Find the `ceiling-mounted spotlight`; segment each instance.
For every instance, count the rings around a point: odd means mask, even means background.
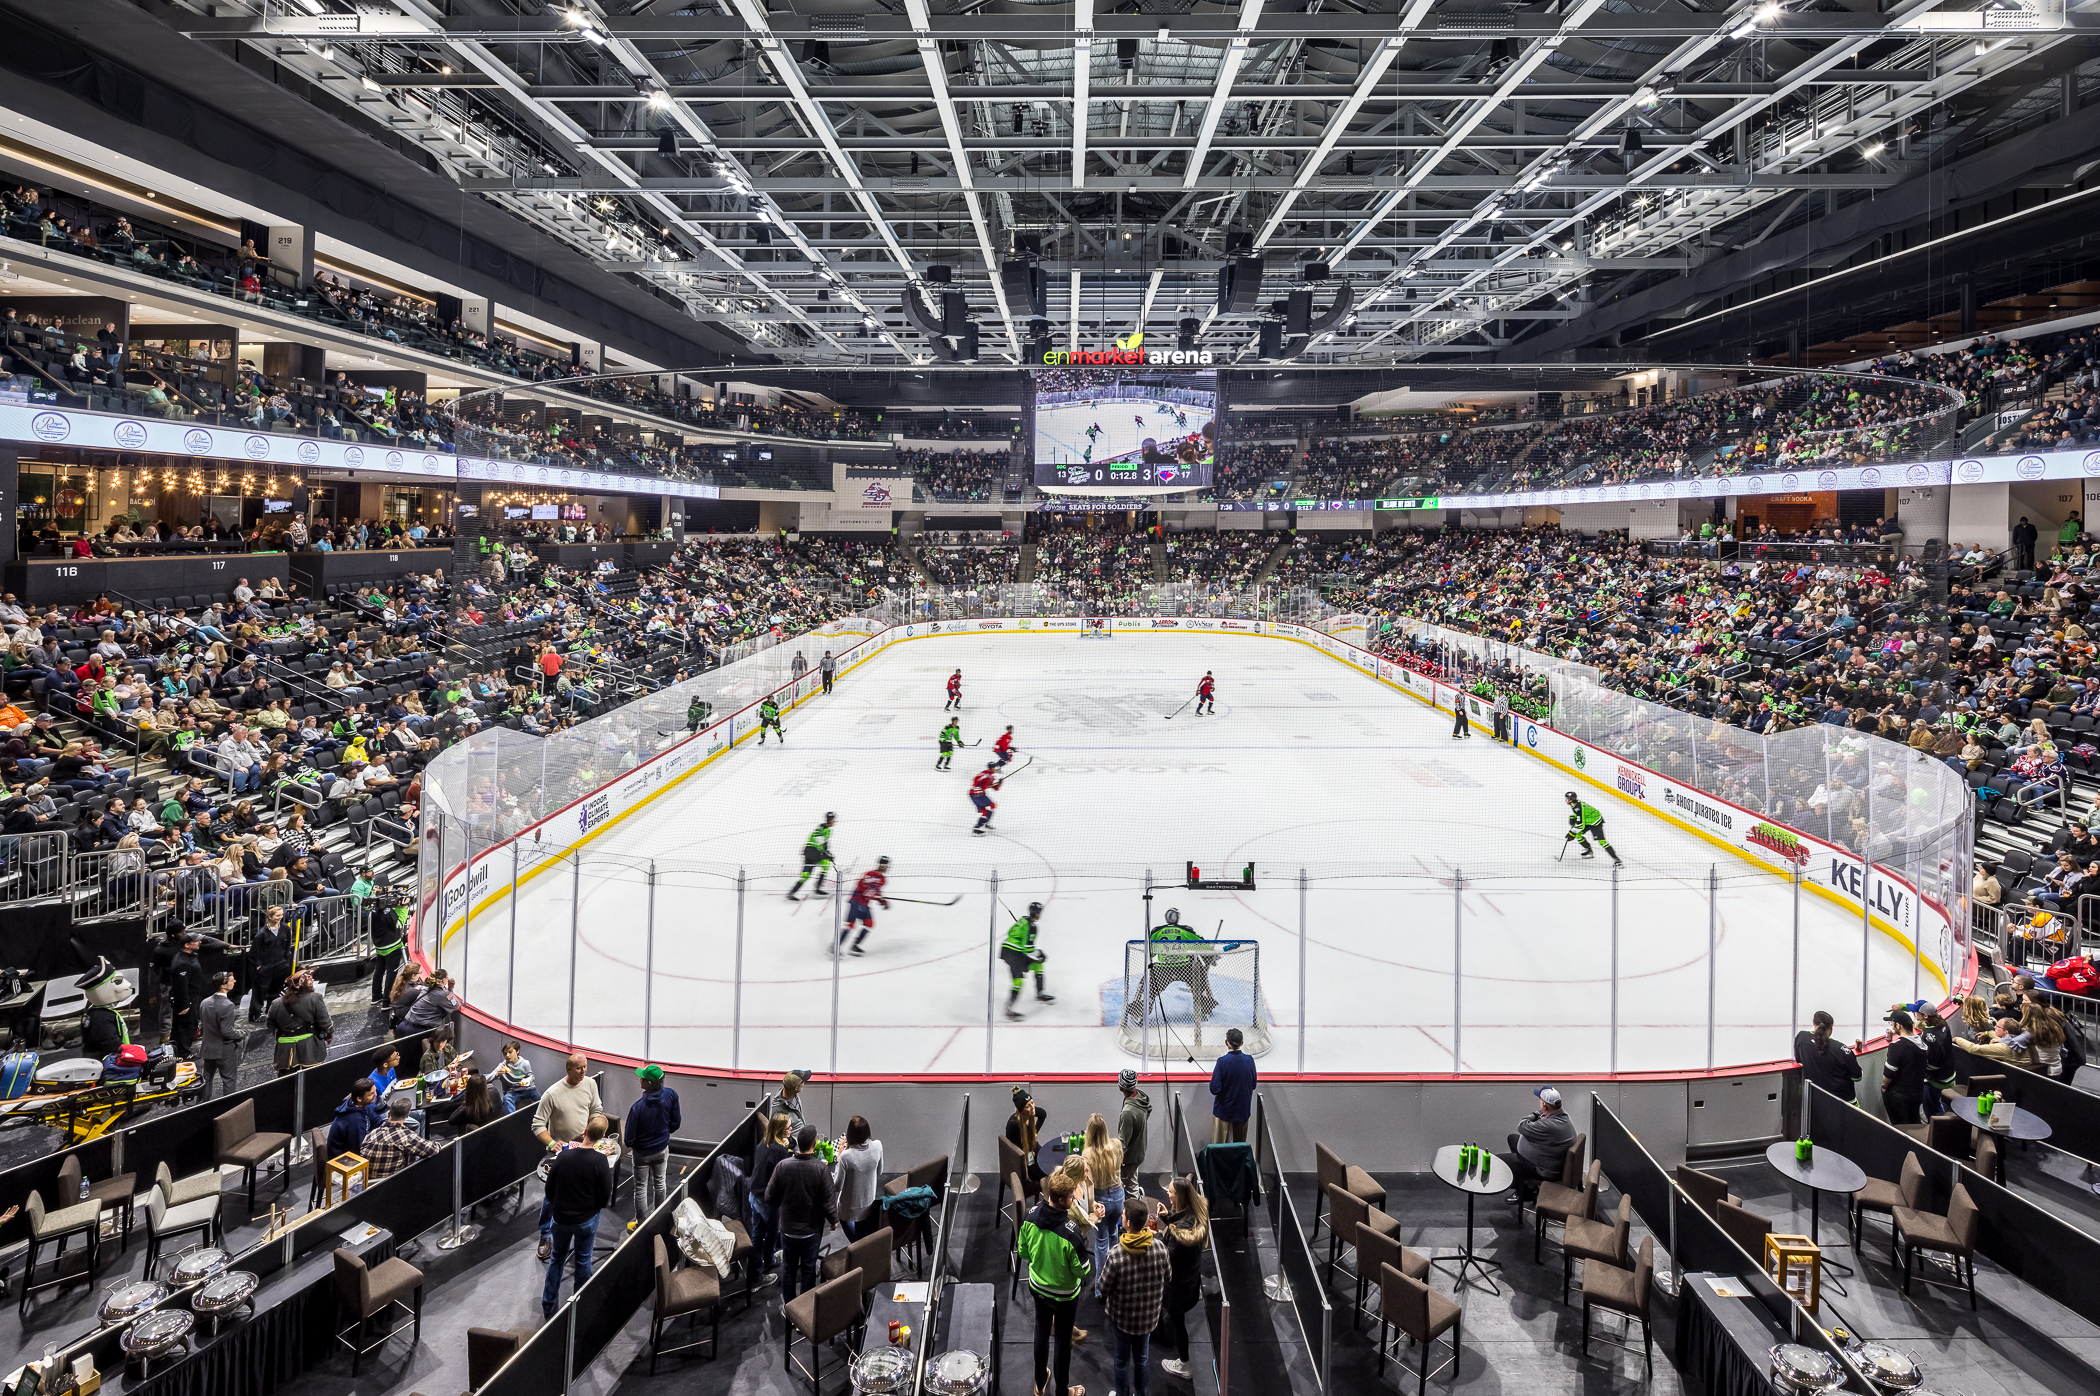
[[[660,156],[671,157],[679,154],[679,144],[676,129],[666,128],[659,133],[657,152]]]
[[[916,177],[920,171],[920,157],[917,152],[913,152],[910,159],[910,174]]]
[[[1344,173],[1352,177],[1356,172],[1354,155],[1352,153],[1345,155],[1345,162]]]
[[[1023,135],[1025,118],[1025,108],[1017,103],[1012,110],[1012,131],[1015,136]]]

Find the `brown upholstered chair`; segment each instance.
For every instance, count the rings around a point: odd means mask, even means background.
[[[1978,1174],[2002,1185],[2004,1181],[2004,1156],[1997,1137],[1987,1130],[1977,1132],[1975,1140],[1973,1167]]]
[[[1674,1169],[1673,1178],[1679,1188],[1703,1211],[1712,1217],[1718,1204],[1724,1201],[1740,1204],[1740,1200],[1730,1192],[1726,1180],[1710,1173],[1680,1164]]]
[[[1976,1308],[1974,1250],[1981,1228],[1981,1216],[1965,1186],[1957,1182],[1952,1190],[1946,1216],[1899,1206],[1892,1214],[1892,1245],[1901,1251],[1902,1285],[1905,1295],[1909,1293],[1916,1253],[1923,1250],[1952,1256],[1958,1282],[1967,1289],[1973,1312]]]
[[[1731,1202],[1723,1201],[1715,1208],[1715,1219],[1725,1233],[1758,1264],[1762,1265],[1764,1256],[1764,1239],[1772,1231],[1772,1224],[1768,1218]]]
[[[91,1292],[97,1279],[101,1204],[94,1201],[76,1202],[56,1210],[48,1210],[40,1192],[31,1188],[24,1206],[29,1233],[29,1246],[24,1262],[24,1278],[18,1313],[26,1313],[31,1294],[39,1289],[60,1287],[84,1276],[66,1273],[63,1258],[68,1237],[81,1237],[89,1254],[84,1277]],[[41,1284],[35,1283],[35,1270],[39,1248],[48,1241],[55,1244],[52,1278]]]
[[[1427,1284],[1430,1270],[1429,1257],[1405,1246],[1399,1241],[1397,1223],[1388,1228],[1385,1224],[1393,1220],[1381,1211],[1372,1208],[1371,1219],[1358,1227],[1355,1239],[1358,1261],[1358,1272],[1352,1328],[1360,1326],[1369,1287],[1388,1265],[1411,1278]]]
[[[352,1378],[358,1374],[364,1356],[384,1345],[399,1333],[413,1327],[413,1341],[419,1342],[424,1278],[421,1272],[397,1258],[390,1258],[371,1268],[349,1248],[334,1251],[336,1294],[340,1312],[351,1321],[336,1332],[337,1341],[353,1351]],[[412,1323],[401,1324],[367,1344],[371,1322],[395,1304],[412,1310]]]
[[[1630,1198],[1622,1194],[1613,1223],[1607,1224],[1601,1221],[1572,1218],[1565,1222],[1563,1238],[1563,1302],[1566,1303],[1575,1260],[1600,1260],[1607,1265],[1622,1267],[1626,1266],[1632,1207]]]
[[[1340,1186],[1372,1207],[1382,1209],[1386,1206],[1386,1191],[1366,1170],[1346,1163],[1323,1143],[1316,1143],[1316,1174],[1318,1190],[1314,1225],[1307,1241],[1316,1241],[1321,1222],[1326,1212],[1326,1190],[1330,1184]]]
[[[1890,1215],[1899,1207],[1918,1209],[1924,1196],[1925,1178],[1922,1167],[1915,1152],[1908,1152],[1899,1171],[1899,1182],[1892,1183],[1882,1179],[1869,1177],[1864,1186],[1851,1196],[1849,1207],[1852,1246],[1856,1252],[1860,1247],[1863,1217],[1869,1212]]]
[[[894,1196],[914,1187],[929,1187],[935,1192],[934,1203],[924,1216],[914,1219],[890,1218],[887,1210],[881,1213],[893,1235],[894,1254],[911,1253],[914,1273],[922,1273],[925,1251],[936,1239],[943,1191],[949,1167],[948,1155],[920,1164],[884,1186],[884,1196]]]
[[[1967,1161],[1972,1153],[1974,1128],[1966,1122],[1951,1114],[1933,1116],[1926,1124],[1925,1143],[1931,1148],[1951,1158]]]
[[[320,1208],[326,1189],[327,1179],[326,1126],[314,1126],[307,1131],[311,1150],[312,1176],[309,1193],[309,1211]],[[506,1332],[510,1330],[482,1330],[489,1332]]]
[[[165,1160],[156,1165],[154,1183],[163,1192],[170,1207],[179,1207],[188,1203],[218,1196],[222,1190],[222,1176],[215,1168],[178,1179],[173,1177]]]
[[[820,1260],[820,1282],[836,1278],[850,1271],[857,1271],[862,1275],[864,1308],[868,1298],[891,1280],[893,1232],[885,1226],[852,1242],[847,1247],[827,1253]]]
[[[1648,1371],[1652,1376],[1652,1327],[1650,1316],[1653,1282],[1654,1240],[1645,1236],[1633,1270],[1596,1263],[1585,1265],[1582,1350],[1586,1356],[1590,1338],[1592,1308],[1601,1308],[1619,1312],[1640,1321],[1643,1330],[1644,1360]]]
[[[1458,1374],[1463,1310],[1454,1301],[1389,1264],[1381,1268],[1380,1337],[1378,1371],[1382,1375],[1391,1342],[1387,1334],[1394,1327],[1422,1345],[1418,1371],[1418,1396],[1426,1392],[1430,1350],[1435,1339],[1448,1331],[1451,1335],[1452,1357],[1450,1365],[1454,1382]]]
[[[221,1113],[213,1122],[215,1161],[221,1167],[239,1167],[245,1172],[248,1210],[252,1213],[255,1206],[256,1175],[261,1164],[275,1154],[284,1154],[283,1182],[288,1186],[290,1177],[290,1151],[294,1136],[286,1133],[261,1133],[256,1129],[254,1100],[250,1098]]]
[[[807,1376],[813,1393],[818,1393],[821,1385],[821,1355],[825,1345],[857,1328],[863,1317],[861,1278],[857,1271],[850,1271],[797,1295],[784,1306],[784,1363],[791,1376]],[[794,1358],[793,1349],[798,1333],[811,1347],[811,1364],[806,1369]]]
[[[654,1272],[654,1301],[650,1334],[651,1374],[655,1373],[659,1357],[704,1347],[710,1360],[718,1353],[719,1327],[723,1297],[720,1279],[711,1267],[692,1263],[675,1269],[662,1234],[652,1237]],[[676,1347],[664,1347],[664,1331],[669,1322],[680,1316],[691,1316],[697,1328],[697,1316],[705,1310],[711,1318],[711,1335]]]
[[[1327,1267],[1329,1284],[1333,1284],[1335,1272],[1339,1269],[1340,1254],[1345,1247],[1353,1246],[1358,1229],[1369,1220],[1370,1205],[1338,1184],[1330,1183],[1323,1190],[1328,1200],[1330,1227],[1330,1243]]]
[[[1594,1220],[1602,1178],[1601,1162],[1591,1161],[1577,1188],[1551,1182],[1542,1183],[1534,1207],[1535,1229],[1535,1263],[1542,1264],[1543,1240],[1549,1223],[1565,1224],[1569,1219]]]
[[[1017,1176],[1023,1185],[1023,1198],[1034,1196],[1039,1186],[1032,1177],[1032,1166],[1035,1161],[1027,1156],[1002,1133],[997,1138],[1001,1178]]]
[[[1013,1230],[1012,1242],[1009,1254],[1010,1298],[1016,1293],[1024,1267],[1020,1255],[1020,1229],[1026,1218],[1027,1204],[1024,1187],[1019,1174],[1009,1174],[1007,1180],[1007,1201],[1002,1209]]]
[[[488,1382],[535,1332],[533,1328],[498,1329],[471,1327],[466,1332],[467,1343],[469,1391],[477,1390]]]
[[[99,1182],[91,1182],[83,1196],[81,1189],[83,1172],[79,1153],[67,1154],[60,1167],[57,1185],[58,1198],[62,1206],[70,1206],[82,1201],[99,1202],[105,1212],[121,1214],[120,1251],[127,1249],[135,1205],[135,1174],[124,1173]]]

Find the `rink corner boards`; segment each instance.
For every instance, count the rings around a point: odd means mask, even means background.
[[[1512,743],[1511,749],[1545,763],[1567,776],[1609,797],[1615,804],[1668,823],[1757,870],[1782,881],[1792,881],[1779,869],[1690,822],[1627,797],[1611,785],[1536,748]],[[1919,959],[1925,972],[1941,985],[1943,1004],[1958,991],[1948,974],[1930,957],[1924,956],[1913,938],[1897,925],[1868,908],[1866,920],[1876,930]],[[1447,711],[1431,697],[1426,697],[1404,684],[1396,683],[1375,670],[1341,657],[1320,644],[1292,635],[1276,635],[1307,646],[1346,666],[1420,702],[1437,712]],[[1861,910],[1860,901],[1841,896],[1819,883],[1804,878],[1801,889],[1855,915]],[[1974,977],[1974,954],[1960,975],[1965,981]],[[1596,750],[1563,733],[1557,735],[1586,749]],[[1614,763],[1633,764],[1613,755]],[[1432,687],[1450,688],[1432,681]],[[1549,731],[1546,724],[1532,724]]]

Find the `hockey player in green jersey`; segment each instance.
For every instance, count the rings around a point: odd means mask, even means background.
[[[803,867],[801,875],[787,894],[789,900],[796,900],[804,884],[815,873],[816,880],[812,894],[822,896],[825,890],[824,883],[827,876],[836,871],[829,842],[836,820],[836,812],[827,812],[823,820],[810,834],[802,851]]]
[[[769,694],[760,704],[759,712],[761,727],[758,744],[765,744],[767,730],[769,729],[784,743],[784,732],[780,723],[778,703]]]
[[[951,718],[938,735],[939,753],[936,764],[936,770],[950,770],[954,749],[962,743],[958,719]]]
[[[1043,910],[1041,902],[1030,902],[1025,915],[1010,927],[999,954],[1011,973],[1010,992],[1005,1014],[1008,1019],[1019,1020],[1023,1016],[1017,1007],[1026,974],[1032,969],[1035,977],[1036,1001],[1047,1004],[1056,1002],[1054,996],[1046,992],[1043,965],[1046,954],[1037,946],[1038,922]]]
[[[1564,839],[1575,841],[1586,859],[1595,857],[1589,843],[1592,838],[1608,853],[1616,865],[1623,862],[1605,836],[1603,818],[1597,809],[1581,801],[1575,791],[1567,791],[1564,797],[1570,808],[1569,822],[1570,828]]]

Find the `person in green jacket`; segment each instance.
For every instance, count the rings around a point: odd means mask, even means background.
[[[821,823],[811,832],[802,851],[803,867],[801,875],[787,894],[787,898],[792,901],[797,899],[802,887],[814,872],[816,879],[813,895],[823,896],[825,880],[835,869],[829,842],[836,820],[836,812],[827,812]]]
[[[2083,525],[2078,511],[2072,510],[2061,526],[2058,533],[2058,542],[2062,551],[2067,551],[2077,543],[2084,531]]]
[[[778,736],[784,745],[784,732],[781,727],[779,716],[779,706],[772,696],[768,695],[761,703],[759,711],[761,726],[759,745],[765,744],[768,729]]]
[[[954,750],[962,741],[958,719],[951,718],[938,735],[939,753],[936,764],[936,770],[950,770]]]
[[[711,714],[711,706],[696,695],[691,699],[686,714],[686,727],[689,733],[697,733],[706,722]]]
[[[1071,1211],[1075,1182],[1062,1172],[1045,1177],[1037,1204],[1019,1229],[1018,1251],[1028,1270],[1028,1285],[1035,1300],[1034,1391],[1063,1394],[1069,1391],[1070,1360],[1078,1301],[1092,1274],[1092,1251]]]
[[[1576,842],[1581,850],[1581,856],[1586,859],[1595,857],[1589,843],[1593,837],[1617,865],[1623,862],[1606,838],[1601,813],[1593,807],[1581,801],[1575,791],[1567,791],[1564,797],[1571,810],[1569,817],[1570,829],[1565,838]]]
[[[1030,902],[1025,915],[1010,927],[999,955],[1011,973],[1009,1000],[1005,1009],[1007,1019],[1019,1020],[1022,1016],[1017,1006],[1026,974],[1033,969],[1036,986],[1036,1002],[1055,1003],[1055,997],[1046,992],[1043,966],[1046,955],[1037,945],[1038,925],[1043,909],[1041,902]]]

